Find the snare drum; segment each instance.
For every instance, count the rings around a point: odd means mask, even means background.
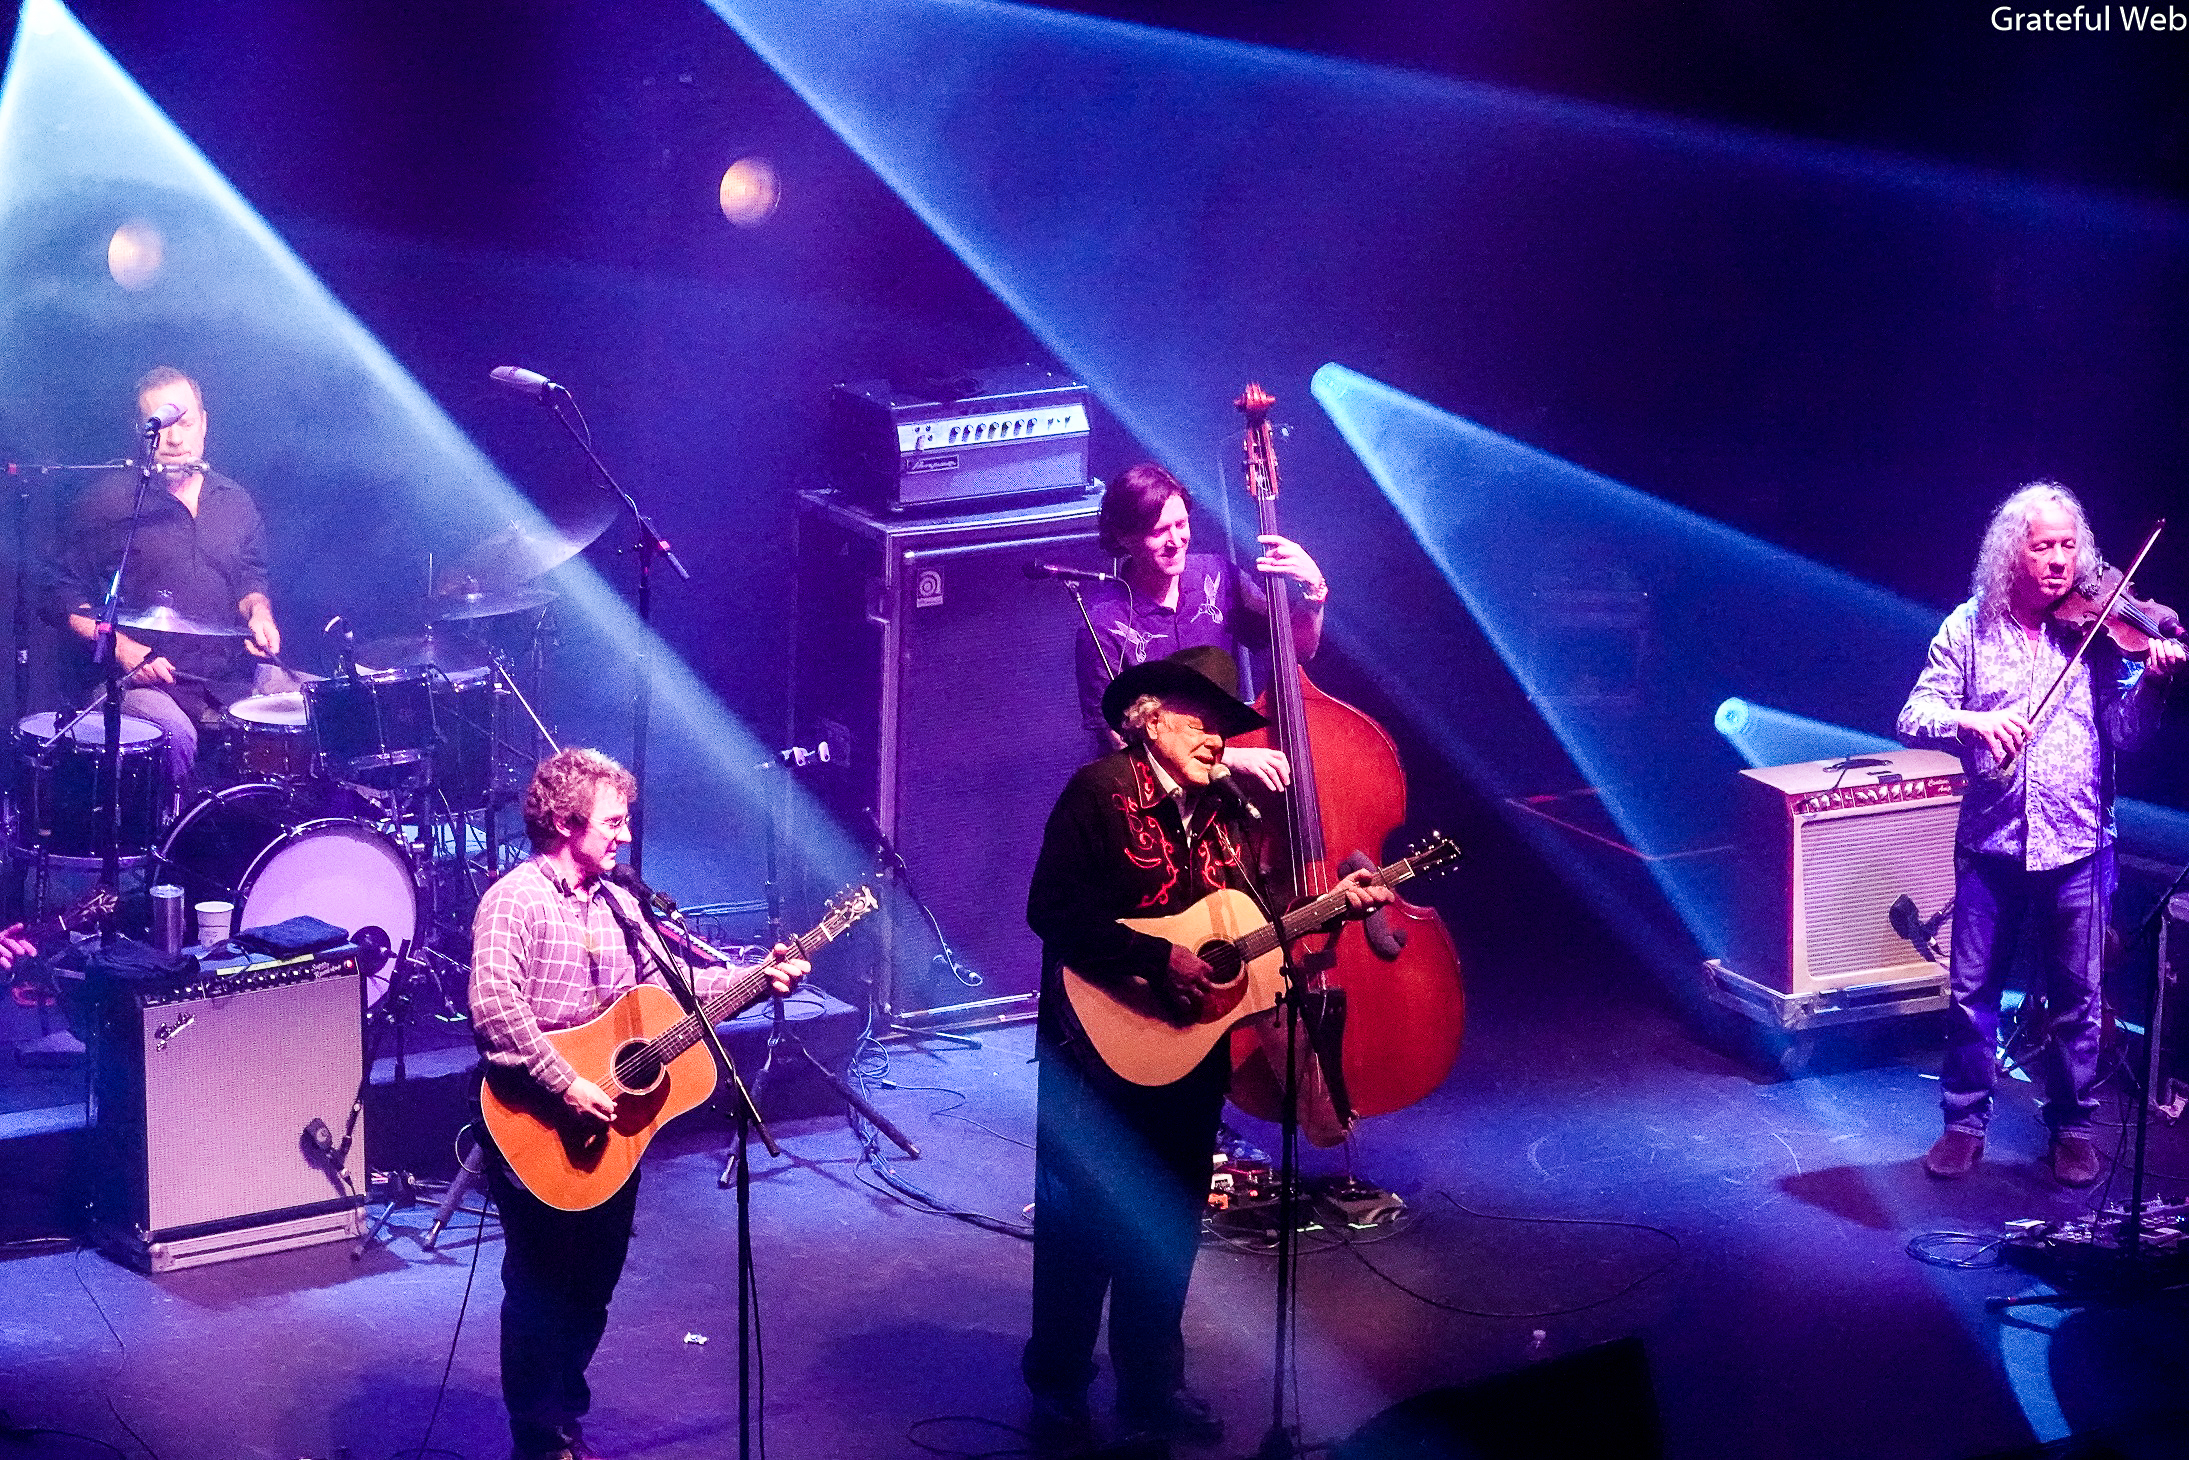
[[[101,856],[97,787],[105,737],[103,713],[95,712],[78,721],[68,734],[48,749],[40,750],[67,717],[46,711],[23,718],[15,734],[16,767],[12,796],[14,845],[28,851],[64,857],[96,858]],[[145,856],[155,839],[168,779],[163,731],[152,722],[126,714],[121,717],[121,817],[118,851],[125,859]]]
[[[229,705],[223,727],[226,742],[224,760],[229,780],[241,781],[298,780],[311,778],[316,772],[316,748],[311,734],[305,697],[300,690],[248,697]]]
[[[346,774],[368,779],[359,773],[409,766],[425,760],[437,743],[431,677],[427,670],[413,668],[384,671],[370,671],[305,682],[303,692],[318,746],[330,764]]]
[[[411,857],[402,845],[373,826],[350,816],[291,820],[312,810],[287,786],[245,783],[202,796],[187,809],[159,843],[155,856],[159,880],[181,884],[189,905],[208,898],[235,902],[234,928],[241,931],[308,914],[341,928],[364,947],[391,953],[416,936],[418,891]],[[377,1003],[389,987],[386,959],[366,977],[366,1002]]]

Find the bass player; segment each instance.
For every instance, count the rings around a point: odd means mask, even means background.
[[[1127,747],[1079,770],[1049,816],[1028,899],[1028,922],[1044,945],[1038,1030],[1038,1094],[1032,1324],[1021,1367],[1031,1391],[1036,1444],[1051,1454],[1084,1445],[1092,1430],[1087,1398],[1105,1295],[1119,1413],[1128,1430],[1161,1441],[1214,1444],[1222,1438],[1221,1420],[1185,1384],[1182,1321],[1229,1069],[1228,1043],[1221,1040],[1189,1074],[1165,1086],[1135,1085],[1107,1067],[1080,1027],[1063,986],[1064,966],[1100,985],[1144,995],[1176,1025],[1195,1023],[1210,1006],[1212,969],[1192,951],[1117,921],[1180,912],[1222,887],[1251,891],[1239,841],[1212,786],[1228,738],[1266,723],[1231,691],[1237,669],[1223,649],[1205,646],[1125,668],[1102,695],[1102,714]],[[1343,883],[1344,902],[1355,914],[1391,900],[1391,891],[1360,872]]]
[[[635,783],[627,769],[594,749],[566,748],[539,764],[525,794],[522,813],[535,854],[489,888],[475,915],[470,1007],[476,1038],[486,1064],[497,1077],[527,1080],[558,1100],[573,1129],[601,1129],[617,1115],[616,1103],[598,1083],[581,1075],[545,1036],[587,1022],[638,984],[654,960],[641,954],[640,910],[632,894],[609,881],[620,849],[630,841],[629,814]],[[635,1173],[606,1201],[579,1211],[550,1206],[522,1187],[500,1159],[489,1162],[489,1185],[505,1231],[500,1371],[517,1460],[582,1460],[595,1454],[583,1439],[581,1420],[591,1405],[586,1370],[600,1341],[631,1238],[638,1180]],[[779,945],[768,980],[777,993],[787,993],[808,973],[808,963]],[[743,970],[720,965],[693,970],[703,999],[727,987]]]

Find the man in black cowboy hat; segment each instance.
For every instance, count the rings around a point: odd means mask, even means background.
[[[1185,1384],[1182,1315],[1209,1184],[1219,1112],[1230,1068],[1225,1039],[1187,1076],[1164,1087],[1135,1085],[1108,1069],[1073,1017],[1060,975],[1064,965],[1095,984],[1146,989],[1175,1024],[1191,1024],[1206,1009],[1212,970],[1193,951],[1123,926],[1117,919],[1176,914],[1225,886],[1251,891],[1240,836],[1211,787],[1228,738],[1267,723],[1235,696],[1236,666],[1224,650],[1205,646],[1130,667],[1107,687],[1101,711],[1127,745],[1074,774],[1048,820],[1028,899],[1028,920],[1045,948],[1036,1050],[1039,1055],[1033,1320],[1021,1367],[1035,1398],[1036,1439],[1052,1451],[1082,1444],[1092,1433],[1086,1397],[1105,1295],[1110,1303],[1110,1346],[1121,1418],[1133,1432],[1207,1445],[1222,1438],[1222,1422]],[[1360,872],[1343,884],[1355,913],[1390,900],[1390,891]]]

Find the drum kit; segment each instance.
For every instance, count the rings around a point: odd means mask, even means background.
[[[551,736],[504,657],[474,634],[532,613],[527,679],[539,682],[540,611],[555,595],[530,585],[485,593],[468,583],[425,601],[423,633],[352,644],[343,632],[340,673],[302,680],[300,689],[234,700],[201,736],[192,797],[171,784],[165,732],[150,720],[122,715],[119,860],[123,873],[183,888],[185,904],[232,902],[237,931],[308,914],[340,927],[367,949],[367,1003],[378,1005],[406,952],[435,981],[468,963],[469,916],[484,888],[504,869],[503,820]],[[57,894],[55,874],[99,873],[103,716],[48,712],[27,715],[15,731],[7,843],[27,912],[42,913]],[[243,627],[193,622],[163,605],[118,619],[124,629],[241,639]]]

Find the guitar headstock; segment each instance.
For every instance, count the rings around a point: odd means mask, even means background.
[[[827,904],[822,918],[815,931],[826,940],[832,941],[853,925],[878,908],[878,899],[869,886],[860,885],[838,895]]]
[[[1462,849],[1453,839],[1441,832],[1433,831],[1410,851],[1405,859],[1415,876],[1444,870],[1461,858]]]

